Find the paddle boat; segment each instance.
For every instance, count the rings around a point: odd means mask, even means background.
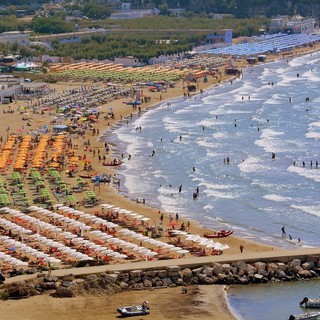
[[[136,305],[123,307],[117,308],[117,311],[124,317],[129,317],[136,316],[147,315],[151,312],[150,311],[147,300],[142,303],[142,305]]]
[[[320,308],[320,298],[310,299],[306,297],[299,303],[303,308],[303,306],[307,308]]]
[[[287,320],[317,320],[320,316],[320,312],[310,312],[296,315],[290,315],[289,319]]]
[[[220,231],[212,233],[204,233],[204,237],[209,238],[221,238],[229,236],[234,233],[233,232],[232,230],[225,231],[227,230],[220,230]]]

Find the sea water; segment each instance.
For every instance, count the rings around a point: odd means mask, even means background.
[[[303,300],[304,297],[312,298],[316,298],[320,296],[320,280],[311,280],[313,281],[287,282],[282,282],[259,285],[237,286],[231,286],[228,290],[228,297],[231,308],[237,316],[239,320],[288,320],[291,314],[301,314],[305,312],[313,312],[318,311],[315,309],[303,308],[299,306],[299,302]]]
[[[124,155],[124,162],[119,171],[121,182],[120,192],[132,199],[145,199],[147,204],[169,212],[177,213],[214,229],[232,229],[237,236],[284,248],[309,247],[319,246],[320,220],[320,169],[316,165],[316,161],[320,161],[320,53],[316,53],[303,56],[281,60],[243,69],[243,76],[232,82],[227,82],[191,98],[160,102],[159,106],[132,118],[125,119],[114,128],[103,133],[107,141],[116,144],[115,156]],[[302,312],[298,304],[305,296],[312,298],[320,295],[319,281],[301,282],[231,287],[228,296],[230,306],[241,320],[288,319],[290,314]],[[281,226],[286,228],[287,237],[281,238]],[[193,194],[198,186],[200,195],[194,201]],[[130,153],[131,159],[126,158]]]
[[[236,236],[286,248],[319,246],[320,242],[320,194],[319,190],[320,174],[320,66],[320,52],[281,60],[243,69],[242,77],[232,82],[227,82],[191,98],[183,98],[162,102],[159,106],[131,119],[124,119],[122,124],[104,134],[108,141],[116,144],[116,156],[124,155],[124,162],[119,171],[121,182],[120,192],[133,199],[145,200],[147,204],[169,212],[177,213],[214,229],[233,229]],[[281,238],[282,225],[286,229],[287,237]],[[199,196],[194,201],[193,194],[199,188]],[[126,158],[130,153],[131,159]]]
[[[320,169],[316,165],[316,161],[320,161],[320,66],[320,53],[315,53],[303,56],[281,60],[243,69],[243,76],[232,82],[228,82],[189,99],[183,98],[162,102],[159,106],[132,118],[125,119],[114,128],[103,133],[107,141],[116,144],[115,156],[124,156],[124,162],[119,171],[121,182],[120,192],[132,199],[145,199],[147,204],[169,212],[177,213],[214,229],[233,229],[236,236],[286,248],[320,246]],[[316,297],[320,295],[319,281],[302,282],[232,287],[228,296],[231,307],[240,319],[279,320],[288,318],[290,314],[303,312],[297,304],[304,297]],[[287,237],[281,238],[281,226],[286,228]],[[194,201],[193,194],[198,186],[200,195]],[[131,159],[126,158],[130,153]]]

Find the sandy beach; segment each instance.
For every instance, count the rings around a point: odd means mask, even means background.
[[[110,319],[118,319],[119,315],[116,308],[125,304],[131,305],[140,303],[147,298],[150,305],[151,315],[152,319],[158,320],[175,319],[205,319],[228,320],[235,319],[229,313],[228,307],[225,302],[223,286],[191,286],[188,294],[180,294],[181,288],[162,289],[150,291],[129,291],[109,296],[82,296],[70,299],[58,299],[47,296],[40,296],[18,301],[5,301],[0,303],[0,310],[3,317],[14,320],[23,319],[28,320],[77,319],[87,320],[92,319],[101,320]]]
[[[4,318],[17,319],[65,319],[70,318],[85,319],[117,319],[116,307],[140,303],[147,298],[151,306],[152,314],[152,319],[236,319],[228,308],[225,296],[225,290],[223,286],[195,286],[189,288],[188,294],[182,296],[180,288],[175,288],[147,291],[131,291],[105,297],[95,296],[78,297],[70,299],[57,299],[46,296],[33,297],[25,300],[0,302],[0,311]],[[65,179],[70,187],[76,186],[78,176],[82,174],[105,173],[117,177],[116,167],[104,166],[99,156],[103,154],[106,158],[105,162],[111,162],[114,158],[111,150],[116,146],[110,146],[110,151],[106,153],[104,143],[100,137],[106,127],[120,123],[125,125],[126,121],[139,117],[139,111],[126,104],[127,98],[123,97],[99,106],[100,117],[97,122],[91,123],[96,132],[92,131],[84,136],[72,136],[72,143],[75,156],[90,159],[91,170],[85,170],[81,163],[71,178],[65,168],[60,171],[61,176]],[[37,101],[18,100],[11,104],[2,106],[3,111],[0,121],[0,135],[3,141],[1,147],[12,134],[24,136],[33,132],[46,125],[52,133],[54,112],[50,110],[33,113],[32,107],[37,105]],[[138,203],[119,194],[116,184],[102,184],[95,191],[101,203],[108,203],[140,214],[149,218],[149,225],[159,224],[161,213],[165,214],[163,224],[165,229],[169,229],[169,213],[159,212],[159,209],[150,207],[146,204]],[[183,95],[185,83],[181,81],[165,92],[146,92],[151,100],[140,105],[142,112],[159,104],[164,104],[169,100]],[[272,248],[263,244],[231,236],[223,239],[223,243],[231,247],[222,254],[239,253],[240,244],[244,247],[245,252],[257,252],[282,249]],[[85,85],[90,92],[90,87],[104,87],[105,83],[84,83],[69,81],[50,84],[51,89],[58,95],[73,89],[78,89]],[[80,203],[84,196],[80,192],[77,196],[79,203],[75,207],[86,212],[97,215],[102,213],[102,207],[98,205],[91,208],[86,208]],[[201,78],[198,82],[197,92],[204,91],[213,86],[218,85],[218,81],[215,77],[210,76],[205,84]],[[190,221],[190,233],[203,235],[204,232],[213,232],[200,225],[195,221]],[[305,54],[316,49],[308,48],[294,50],[296,54]],[[4,178],[12,173],[12,165],[1,172]],[[231,80],[230,76],[226,76],[223,71],[225,67],[221,67],[222,82]],[[245,61],[239,61],[235,64],[241,68],[246,66]],[[269,56],[267,61],[282,58],[282,56]],[[179,224],[189,222],[183,218],[179,217]],[[114,115],[113,119],[108,118],[111,108]],[[65,119],[59,124],[67,124],[70,119]],[[83,143],[90,139],[90,148]],[[161,237],[161,241],[168,241],[167,237]],[[16,153],[11,158],[14,165]],[[20,114],[21,107],[25,108],[24,112]],[[28,160],[32,162],[32,156]],[[48,155],[50,159],[51,150]]]

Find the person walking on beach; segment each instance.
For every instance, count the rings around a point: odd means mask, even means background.
[[[282,237],[285,237],[286,235],[285,228],[284,225],[281,229],[282,233]]]
[[[241,244],[239,248],[241,253],[243,253],[244,248],[245,247]]]

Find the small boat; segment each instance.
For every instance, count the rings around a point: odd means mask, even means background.
[[[229,236],[233,234],[233,231],[231,230],[220,230],[220,231],[212,233],[204,233],[204,237],[209,238],[221,238]]]
[[[320,312],[310,312],[305,313],[296,315],[290,315],[289,319],[287,320],[317,320],[320,316]]]
[[[301,307],[302,306],[303,306],[307,308],[320,308],[320,298],[310,299],[306,297],[299,303]]]
[[[92,177],[92,175],[79,174],[79,177],[85,179],[91,179]]]
[[[148,315],[150,312],[150,310],[147,302],[145,302],[141,305],[136,305],[124,307],[117,308],[117,311],[124,317],[139,316],[144,315]]]
[[[105,162],[101,163],[105,166],[118,166],[122,164],[124,162],[121,161],[117,161],[119,162],[113,162],[107,163]]]

